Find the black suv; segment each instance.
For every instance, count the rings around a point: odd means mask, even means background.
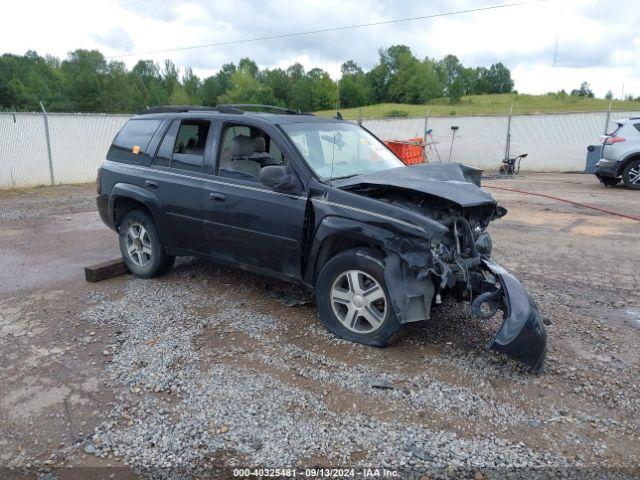
[[[486,229],[491,221],[507,213],[480,185],[480,170],[458,164],[423,164],[407,167],[378,139],[361,126],[339,119],[327,119],[286,109],[227,105],[215,107],[156,107],[131,118],[117,135],[98,174],[98,209],[104,222],[118,233],[121,251],[130,272],[147,279],[170,269],[176,256],[197,256],[301,284],[314,291],[320,317],[331,332],[350,341],[382,347],[393,341],[405,323],[429,320],[431,310],[446,295],[470,302],[472,314],[485,319],[503,310],[504,322],[489,346],[516,357],[536,371],[542,370],[546,346],[546,333],[534,303],[518,280],[490,259],[491,241]]]

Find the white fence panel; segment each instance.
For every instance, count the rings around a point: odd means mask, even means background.
[[[36,114],[22,114],[0,113],[0,188],[13,188],[46,184],[50,183],[49,165],[43,116]]]
[[[49,114],[49,124],[50,128],[55,182],[59,184],[78,183],[91,181],[95,180],[98,167],[105,158],[112,141],[119,130],[130,117],[129,115],[92,115],[70,114]]]
[[[598,143],[598,137],[604,133],[607,112],[561,114],[513,115],[511,125],[511,154],[528,153],[529,157],[522,164],[522,170],[548,172],[581,171],[585,168],[586,146]],[[83,114],[48,114],[54,177],[57,184],[87,182],[95,180],[96,170],[105,157],[110,144],[119,129],[129,119],[129,115]],[[504,156],[507,133],[508,116],[459,116],[429,117],[427,121],[441,161],[461,162],[488,170],[495,170]],[[49,163],[43,113],[6,113],[0,114],[0,188],[15,188],[50,184]],[[363,125],[384,140],[404,140],[424,135],[425,117],[363,120]],[[612,112],[607,130],[612,130],[615,119],[640,116],[640,112]],[[429,161],[439,160],[432,148]],[[452,142],[452,126],[459,127]]]
[[[522,171],[551,172],[583,171],[585,167],[586,146],[599,143],[599,136],[604,135],[607,112],[544,114],[534,115],[513,115],[511,121],[511,156],[528,152],[528,157],[522,163]],[[427,128],[431,130],[441,161],[461,162],[488,170],[496,170],[505,153],[508,123],[508,116],[462,116],[428,117]],[[363,125],[384,140],[402,140],[422,135],[425,124],[425,118],[416,118],[363,120]],[[616,119],[640,115],[640,112],[611,112],[608,131],[613,130],[613,123]],[[453,137],[452,125],[459,127]],[[429,160],[437,162],[437,157],[433,154]]]

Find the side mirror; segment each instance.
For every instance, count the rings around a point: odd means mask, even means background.
[[[261,168],[259,179],[261,183],[276,190],[285,191],[290,191],[297,185],[293,175],[289,174],[286,166],[277,165],[268,165]]]

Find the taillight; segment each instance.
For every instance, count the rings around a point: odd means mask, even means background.
[[[604,144],[607,145],[611,145],[615,143],[624,142],[625,140],[625,138],[621,137],[609,137],[605,140]]]

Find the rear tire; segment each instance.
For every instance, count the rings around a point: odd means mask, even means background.
[[[132,273],[142,278],[151,278],[165,273],[174,265],[175,257],[167,254],[161,241],[153,220],[144,210],[132,210],[125,215],[119,225],[119,241],[121,253],[127,267]]]
[[[316,285],[316,293],[318,312],[327,329],[339,337],[354,342],[377,347],[386,347],[397,339],[402,327],[396,316],[384,278],[384,257],[374,250],[366,247],[343,252],[330,259],[321,270]]]
[[[613,187],[619,184],[621,179],[609,177],[598,177],[600,182],[604,185],[608,187]]]
[[[628,188],[640,190],[640,159],[631,162],[626,166],[623,172],[622,178],[625,185]]]

